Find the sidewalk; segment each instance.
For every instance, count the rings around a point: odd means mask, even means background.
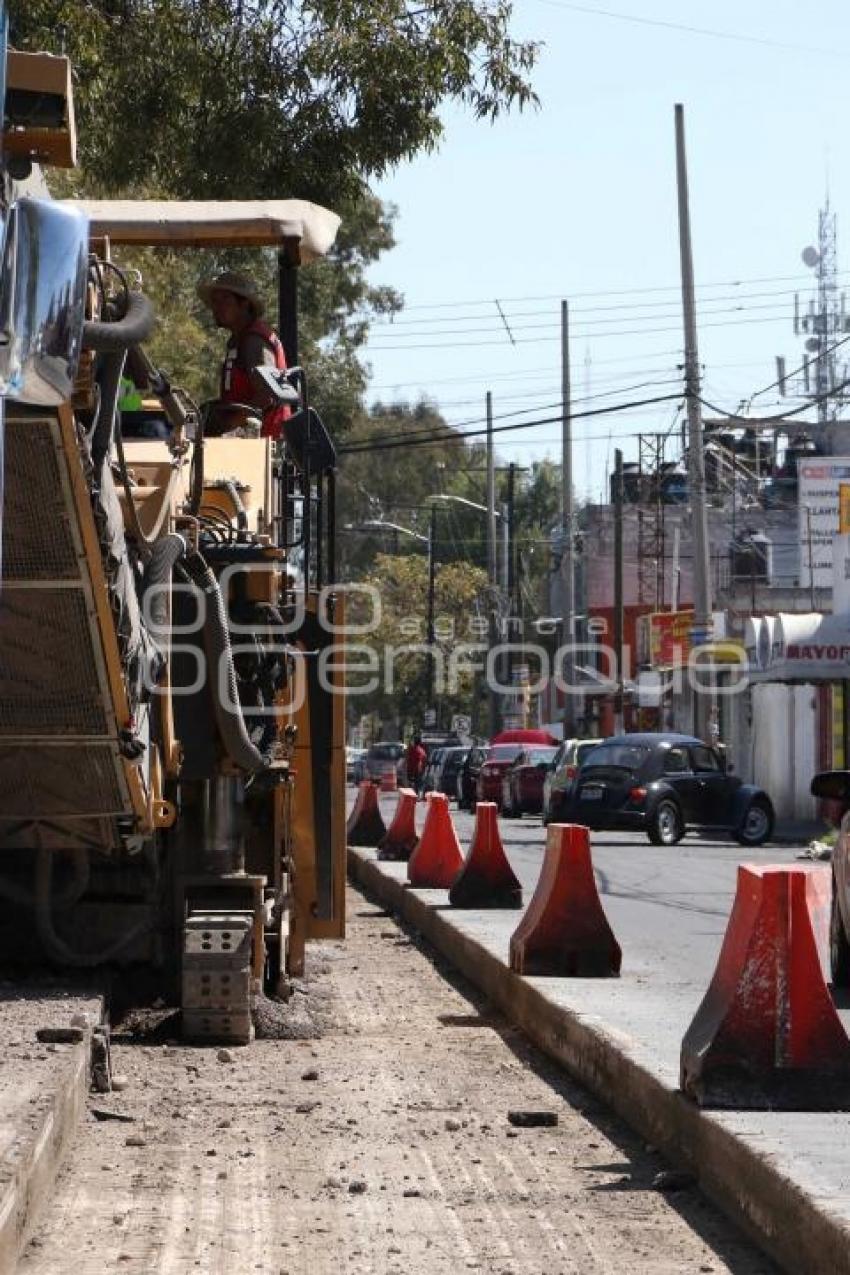
[[[54,1178],[74,1137],[88,1095],[92,1028],[102,1022],[104,1010],[102,996],[23,983],[0,982],[0,1237],[0,1275],[13,1275],[20,1255],[52,1191]],[[61,1043],[44,1043],[37,1034],[44,1029],[65,1029],[69,1038]]]
[[[706,988],[648,966],[641,951],[625,950],[622,978],[605,980],[525,978],[512,974],[507,965],[509,938],[518,921],[519,912],[463,912],[450,909],[444,891],[411,890],[406,884],[406,864],[378,863],[373,850],[349,850],[350,873],[354,880],[415,927],[537,1043],[654,1145],[697,1175],[701,1189],[748,1231],[792,1275],[850,1275],[850,1113],[706,1112],[684,1099],[678,1090],[679,1048],[683,1034]]]

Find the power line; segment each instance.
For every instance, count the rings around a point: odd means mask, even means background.
[[[388,345],[380,344],[370,344],[369,349],[373,351],[413,353],[426,350],[491,347],[506,344],[492,340],[436,342],[419,343],[415,345],[397,344]],[[626,336],[645,336],[680,331],[679,326],[652,328],[631,328],[613,331],[591,333],[581,330],[575,334],[575,339],[579,340],[583,337],[591,337],[595,340]],[[721,322],[700,322],[701,329],[709,328],[787,322],[786,316],[767,317],[767,316],[751,319],[727,319]],[[550,337],[539,335],[537,336],[517,339],[515,345],[546,343],[561,340],[558,335]]]
[[[760,396],[769,390],[781,385],[785,380],[795,376],[805,371],[806,367],[816,360],[807,360],[791,372],[780,377],[762,389],[756,391],[748,397],[748,402],[752,402],[753,399]],[[817,357],[822,359],[850,341],[850,336],[845,336],[834,343],[825,350],[819,353]]]
[[[568,0],[537,0],[542,4],[550,7],[634,24],[675,31],[709,38],[820,56],[845,57],[840,49],[793,44],[767,38],[692,26],[686,24],[634,15],[572,3]]]
[[[647,301],[609,305],[575,306],[575,314],[580,315],[629,311],[655,310],[673,305],[677,298],[673,297],[660,301]],[[783,289],[766,291],[738,292],[718,296],[704,297],[702,304],[716,305],[720,303],[793,297],[800,289]],[[370,323],[375,330],[383,328],[394,329],[438,324],[447,321],[439,316],[431,318],[398,318],[394,316],[376,316]],[[487,313],[452,315],[451,322],[471,322],[490,321],[498,326],[495,319]],[[507,313],[512,319],[537,317],[551,312],[551,307],[528,310],[511,310]],[[500,316],[506,313],[498,301]]]
[[[374,442],[410,441],[424,435],[434,436],[438,425],[401,428],[389,433],[381,434],[354,441],[353,447],[361,443],[365,446]],[[632,385],[590,395],[573,401],[586,403],[609,397],[613,394],[623,394],[663,384],[681,384],[681,376],[665,381],[645,381]],[[562,402],[558,401],[533,407],[498,413],[494,417],[495,421],[558,407]],[[479,415],[451,425],[445,424],[441,427],[459,433],[464,427],[485,423],[486,417]],[[449,438],[444,432],[442,437]]]
[[[494,335],[502,333],[502,324],[485,316],[475,316],[468,321],[476,326],[461,327],[445,326],[424,333],[389,329],[378,339],[383,340],[391,337],[400,343],[391,348],[404,348],[401,341],[413,345],[425,338],[475,335],[479,334]],[[663,313],[643,315],[639,314],[604,318],[586,319],[580,331],[587,335],[597,335],[589,330],[624,323],[649,323],[678,318],[681,312],[678,307],[671,309],[673,302],[666,302]],[[772,302],[762,304],[715,307],[700,306],[700,315],[710,317],[737,314],[743,312],[768,311],[788,315],[788,308]],[[559,327],[559,322],[550,311],[538,311],[535,315],[523,316],[533,318],[544,315],[549,316],[541,322],[521,323],[514,322],[513,326],[508,332],[511,344],[517,344],[513,333],[542,331]]]
[[[577,301],[583,298],[633,296],[663,293],[680,294],[680,284],[675,284],[619,289],[602,289],[583,291],[569,291],[571,300]],[[786,276],[765,276],[700,283],[694,285],[697,291],[720,288],[737,288],[752,284],[813,282],[811,274],[797,274]],[[483,298],[424,303],[405,304],[404,313],[423,310],[442,309],[453,309],[464,306],[492,305],[492,296]],[[505,305],[523,302],[561,301],[563,292],[500,298]],[[850,275],[850,271],[838,271],[839,276]]]
[[[410,437],[388,441],[379,440],[365,445],[341,446],[338,450],[339,455],[348,455],[422,445],[444,444],[450,441],[462,441],[487,434],[486,428],[468,431],[458,435],[455,431],[445,430],[438,434],[432,434],[428,437]],[[684,396],[681,392],[601,408],[571,413],[572,419],[610,415],[640,407],[678,400]],[[559,423],[563,420],[561,415],[551,417],[499,426],[494,426],[493,433],[501,433],[538,427],[543,425]]]

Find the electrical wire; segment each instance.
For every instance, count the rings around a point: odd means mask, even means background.
[[[449,441],[464,441],[470,438],[487,435],[490,431],[486,428],[468,431],[459,436],[447,427],[442,433],[425,437],[411,437],[385,442],[380,440],[366,445],[343,447],[338,448],[339,455],[354,454],[422,445],[444,444]],[[683,397],[683,392],[671,394],[613,405],[605,408],[593,409],[571,413],[571,419],[610,415],[640,407],[678,400]],[[532,428],[548,424],[562,423],[563,419],[562,415],[493,427],[493,434]]]
[[[570,293],[570,300],[575,301],[587,297],[626,296],[647,295],[668,292],[680,295],[681,283],[622,289],[609,289]],[[697,292],[714,288],[734,288],[752,284],[812,281],[811,274],[795,274],[788,276],[764,276],[694,284]],[[453,309],[463,306],[492,305],[493,297],[440,302],[405,304],[405,313],[422,310],[439,309]],[[504,303],[511,303],[562,300],[565,294],[561,293],[530,295],[499,299]],[[850,270],[837,272],[837,277],[850,276]]]
[[[845,344],[850,340],[850,336],[845,336],[820,353],[813,359],[807,360],[797,368],[750,395],[746,401],[750,403],[755,398],[778,386],[782,385],[784,381],[801,373],[810,365],[827,356]]]
[[[414,347],[408,344],[387,345],[383,344],[370,344],[369,350],[379,352],[402,352],[406,354],[428,350],[490,347],[508,345],[507,341],[485,340],[417,343]],[[573,339],[591,336],[596,340],[626,336],[646,336],[680,331],[680,325],[672,327],[644,328],[630,328],[613,331],[590,333],[584,331],[572,332]],[[772,318],[766,316],[748,319],[726,319],[721,322],[700,322],[700,329],[786,322],[788,316],[778,315]],[[515,341],[515,345],[536,344],[561,341],[560,334],[549,337],[540,335],[532,337],[519,338]]]
[[[417,327],[452,322],[485,322],[489,328],[500,330],[500,323],[486,312],[479,314],[453,315],[450,320],[441,317],[427,318],[403,318],[376,316],[371,323],[372,330],[389,329],[395,331],[401,328]],[[731,294],[706,298],[700,301],[700,307],[719,305],[726,302],[737,303],[727,308],[731,312],[744,307],[739,303],[765,299],[790,298],[799,294],[800,289],[782,289]],[[676,297],[661,301],[595,306],[571,306],[571,318],[581,318],[585,315],[629,311],[652,311],[660,309],[668,309],[677,303]],[[510,311],[508,315],[515,328],[517,319],[534,318],[553,314],[549,306],[545,308]],[[721,313],[728,312],[725,306]]]
[[[377,441],[409,441],[425,434],[432,436],[436,428],[449,429],[456,433],[460,432],[464,427],[483,424],[488,418],[480,415],[451,425],[447,423],[440,426],[406,427],[387,434],[383,434],[360,440],[354,440],[353,447],[361,442],[367,444]],[[654,381],[638,383],[630,386],[603,392],[580,399],[574,399],[572,403],[583,402],[593,402],[617,393],[628,393],[644,388],[667,384],[681,384],[681,376],[667,381]],[[560,407],[561,403],[560,397],[557,401],[529,408],[517,409],[492,415],[495,421]],[[343,447],[342,451],[349,450]]]
[[[537,0],[548,7],[639,25],[668,30],[715,39],[819,56],[845,57],[841,49],[793,44],[768,38],[691,26],[686,24],[613,11],[573,3],[568,0]]]

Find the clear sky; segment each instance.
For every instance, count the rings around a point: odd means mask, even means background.
[[[534,77],[541,108],[485,124],[454,108],[445,113],[446,137],[439,151],[399,168],[377,186],[377,194],[398,206],[397,245],[372,272],[373,281],[392,284],[404,294],[407,308],[394,322],[375,325],[369,345],[373,400],[433,398],[451,422],[479,428],[486,389],[493,390],[497,425],[555,415],[560,406],[560,298],[570,300],[574,410],[671,393],[679,389],[682,340],[674,151],[674,103],[685,106],[694,258],[705,396],[730,411],[775,379],[774,354],[785,354],[789,370],[802,360],[802,346],[792,327],[794,290],[809,297],[812,273],[801,263],[801,249],[817,240],[817,217],[827,192],[838,219],[838,268],[850,291],[850,7],[845,0],[752,0],[745,4],[724,0],[613,0],[600,6],[563,0],[516,0],[513,32],[545,44]],[[574,478],[578,493],[599,499],[617,446],[636,457],[636,433],[676,427],[676,402],[575,422]],[[498,452],[504,461],[559,455],[560,426],[554,423],[498,437]],[[753,411],[767,411],[778,402],[774,390],[754,400]],[[509,336],[495,302],[499,302],[516,343]]]

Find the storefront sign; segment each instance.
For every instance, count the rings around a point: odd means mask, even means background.
[[[809,587],[830,588],[833,582],[833,541],[839,530],[840,488],[842,484],[850,484],[850,457],[819,457],[798,461],[798,518],[800,553],[800,584],[804,589]]]

